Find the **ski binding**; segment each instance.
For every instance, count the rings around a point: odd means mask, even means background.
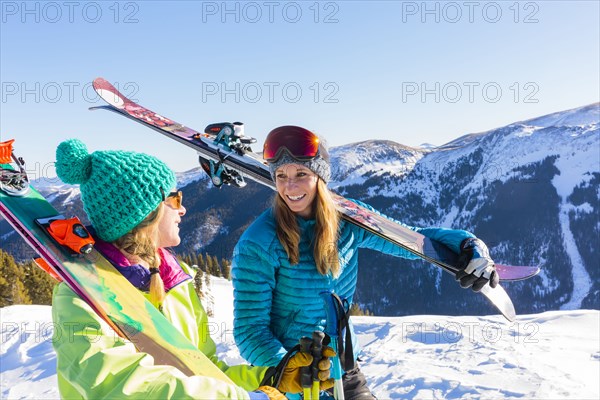
[[[227,148],[235,151],[239,154],[242,155],[247,152],[252,152],[250,145],[257,142],[255,138],[244,136],[244,124],[240,122],[235,122],[231,123],[225,122],[223,123],[217,123],[211,124],[206,127],[204,132],[215,136],[214,141],[215,144],[222,144]]]
[[[25,168],[25,163],[22,157],[18,157],[14,154],[12,146],[14,139],[13,139],[0,143],[0,164],[11,164],[11,162],[17,167],[16,169],[10,168],[0,167],[0,189],[11,196],[24,196],[28,193],[30,188],[29,181]]]
[[[203,157],[199,154],[199,162],[204,171],[209,175],[214,186],[218,188],[221,188],[223,184],[230,185],[240,188],[245,187],[246,183],[242,175],[237,171],[228,167],[222,162],[224,158],[219,152],[220,160],[217,162]]]
[[[60,245],[70,250],[73,255],[78,254],[89,254],[92,250],[95,242],[91,235],[77,217],[67,219],[61,215],[57,215],[52,217],[37,219],[35,221],[42,229]]]

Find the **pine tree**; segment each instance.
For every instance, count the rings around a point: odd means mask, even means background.
[[[204,287],[203,287],[205,291],[209,290],[209,289],[211,285],[211,280],[210,276],[211,276],[208,272],[203,274],[204,280]]]
[[[52,305],[52,294],[55,284],[57,283],[49,274],[42,270],[32,261],[32,262],[21,265],[21,267],[24,273],[23,283],[31,300],[32,304],[48,305]]]
[[[214,271],[213,275],[217,277],[222,277],[221,267],[219,262],[216,256],[212,256],[213,260],[213,265]]]
[[[210,275],[208,272],[204,274],[204,282],[205,284],[203,288],[203,299],[205,307],[206,312],[209,317],[214,317],[214,298],[211,292],[211,280]]]
[[[7,268],[5,268],[4,261],[0,259],[0,308],[11,304],[8,294],[9,292],[9,285],[8,281],[4,276]]]
[[[205,261],[206,259],[205,266],[205,270],[207,274],[213,274],[214,269],[212,257],[207,254],[205,254]]]
[[[353,303],[350,308],[350,315],[353,316],[373,316],[373,313],[371,312],[367,309],[362,309],[359,305],[358,303]]]
[[[231,263],[229,260],[222,258],[221,261],[221,265],[222,275],[224,279],[230,280],[231,278]]]
[[[206,264],[204,258],[201,253],[198,253],[197,256],[197,264],[202,271],[206,272]]]
[[[24,274],[22,269],[19,268],[15,262],[14,258],[6,252],[0,249],[0,277],[3,277],[0,281],[0,307],[16,304],[31,304],[31,300],[23,283]]]
[[[198,266],[202,271],[206,272],[206,261],[204,261],[204,257],[202,257],[202,253],[198,253],[197,255],[198,261]]]
[[[200,299],[204,299],[204,272],[199,269],[198,269],[195,277],[194,278],[194,283],[195,289]]]

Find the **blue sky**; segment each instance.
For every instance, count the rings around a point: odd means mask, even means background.
[[[520,120],[600,101],[600,16],[599,1],[495,1],[450,2],[392,1],[284,2],[274,1],[240,2],[150,1],[40,2],[1,1],[0,70],[1,90],[0,131],[3,140],[15,137],[17,150],[27,161],[32,177],[53,176],[54,149],[62,140],[77,136],[91,149],[124,149],[142,151],[158,156],[179,172],[196,166],[195,153],[147,129],[110,113],[88,111],[87,107],[103,104],[88,86],[95,77],[102,75],[144,106],[200,131],[210,122],[243,120],[247,133],[262,141],[270,129],[283,124],[298,124],[322,133],[332,146],[371,139],[389,139],[407,145],[442,144],[466,133],[480,132]]]

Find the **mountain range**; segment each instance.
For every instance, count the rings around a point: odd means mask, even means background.
[[[519,313],[535,313],[549,310],[589,308],[600,309],[599,251],[600,237],[600,102],[590,105],[518,122],[485,132],[465,135],[441,146],[408,147],[388,140],[369,140],[330,149],[333,177],[330,187],[344,196],[362,200],[389,216],[413,226],[442,226],[469,230],[488,243],[493,259],[507,265],[542,265],[542,271],[536,278],[504,285]],[[461,289],[452,277],[425,263],[394,258],[367,250],[360,250],[358,287],[355,301],[376,315],[443,314],[485,314],[493,311],[483,298]],[[198,167],[177,176],[183,192],[187,213],[181,224],[182,243],[176,250],[180,252],[207,252],[220,258],[230,258],[234,246],[246,227],[271,203],[273,192],[251,181],[244,189],[213,187]],[[62,213],[84,216],[77,187],[61,184],[55,180],[39,180],[33,183]],[[19,259],[30,257],[32,253],[3,220],[0,235],[2,247]]]

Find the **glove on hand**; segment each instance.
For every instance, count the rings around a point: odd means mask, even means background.
[[[458,265],[461,269],[455,274],[456,280],[460,282],[461,287],[465,288],[469,288],[478,293],[488,282],[492,288],[496,287],[499,281],[499,277],[495,269],[494,263],[489,254],[489,251],[484,242],[476,238],[468,238],[463,241],[460,247],[461,251],[458,260]]]
[[[267,395],[269,400],[287,400],[286,396],[284,396],[281,392],[274,388],[269,386],[262,386],[257,389],[257,392],[261,392]]]
[[[309,367],[313,361],[313,356],[309,353],[298,351],[289,361],[283,373],[278,389],[283,392],[288,393],[300,393],[304,390],[301,385],[301,371],[302,367]],[[326,390],[334,386],[334,380],[330,376],[330,372],[331,362],[328,358],[335,356],[336,352],[330,347],[323,347],[322,354],[322,358],[317,365],[319,370],[318,375],[320,382],[320,390]]]

